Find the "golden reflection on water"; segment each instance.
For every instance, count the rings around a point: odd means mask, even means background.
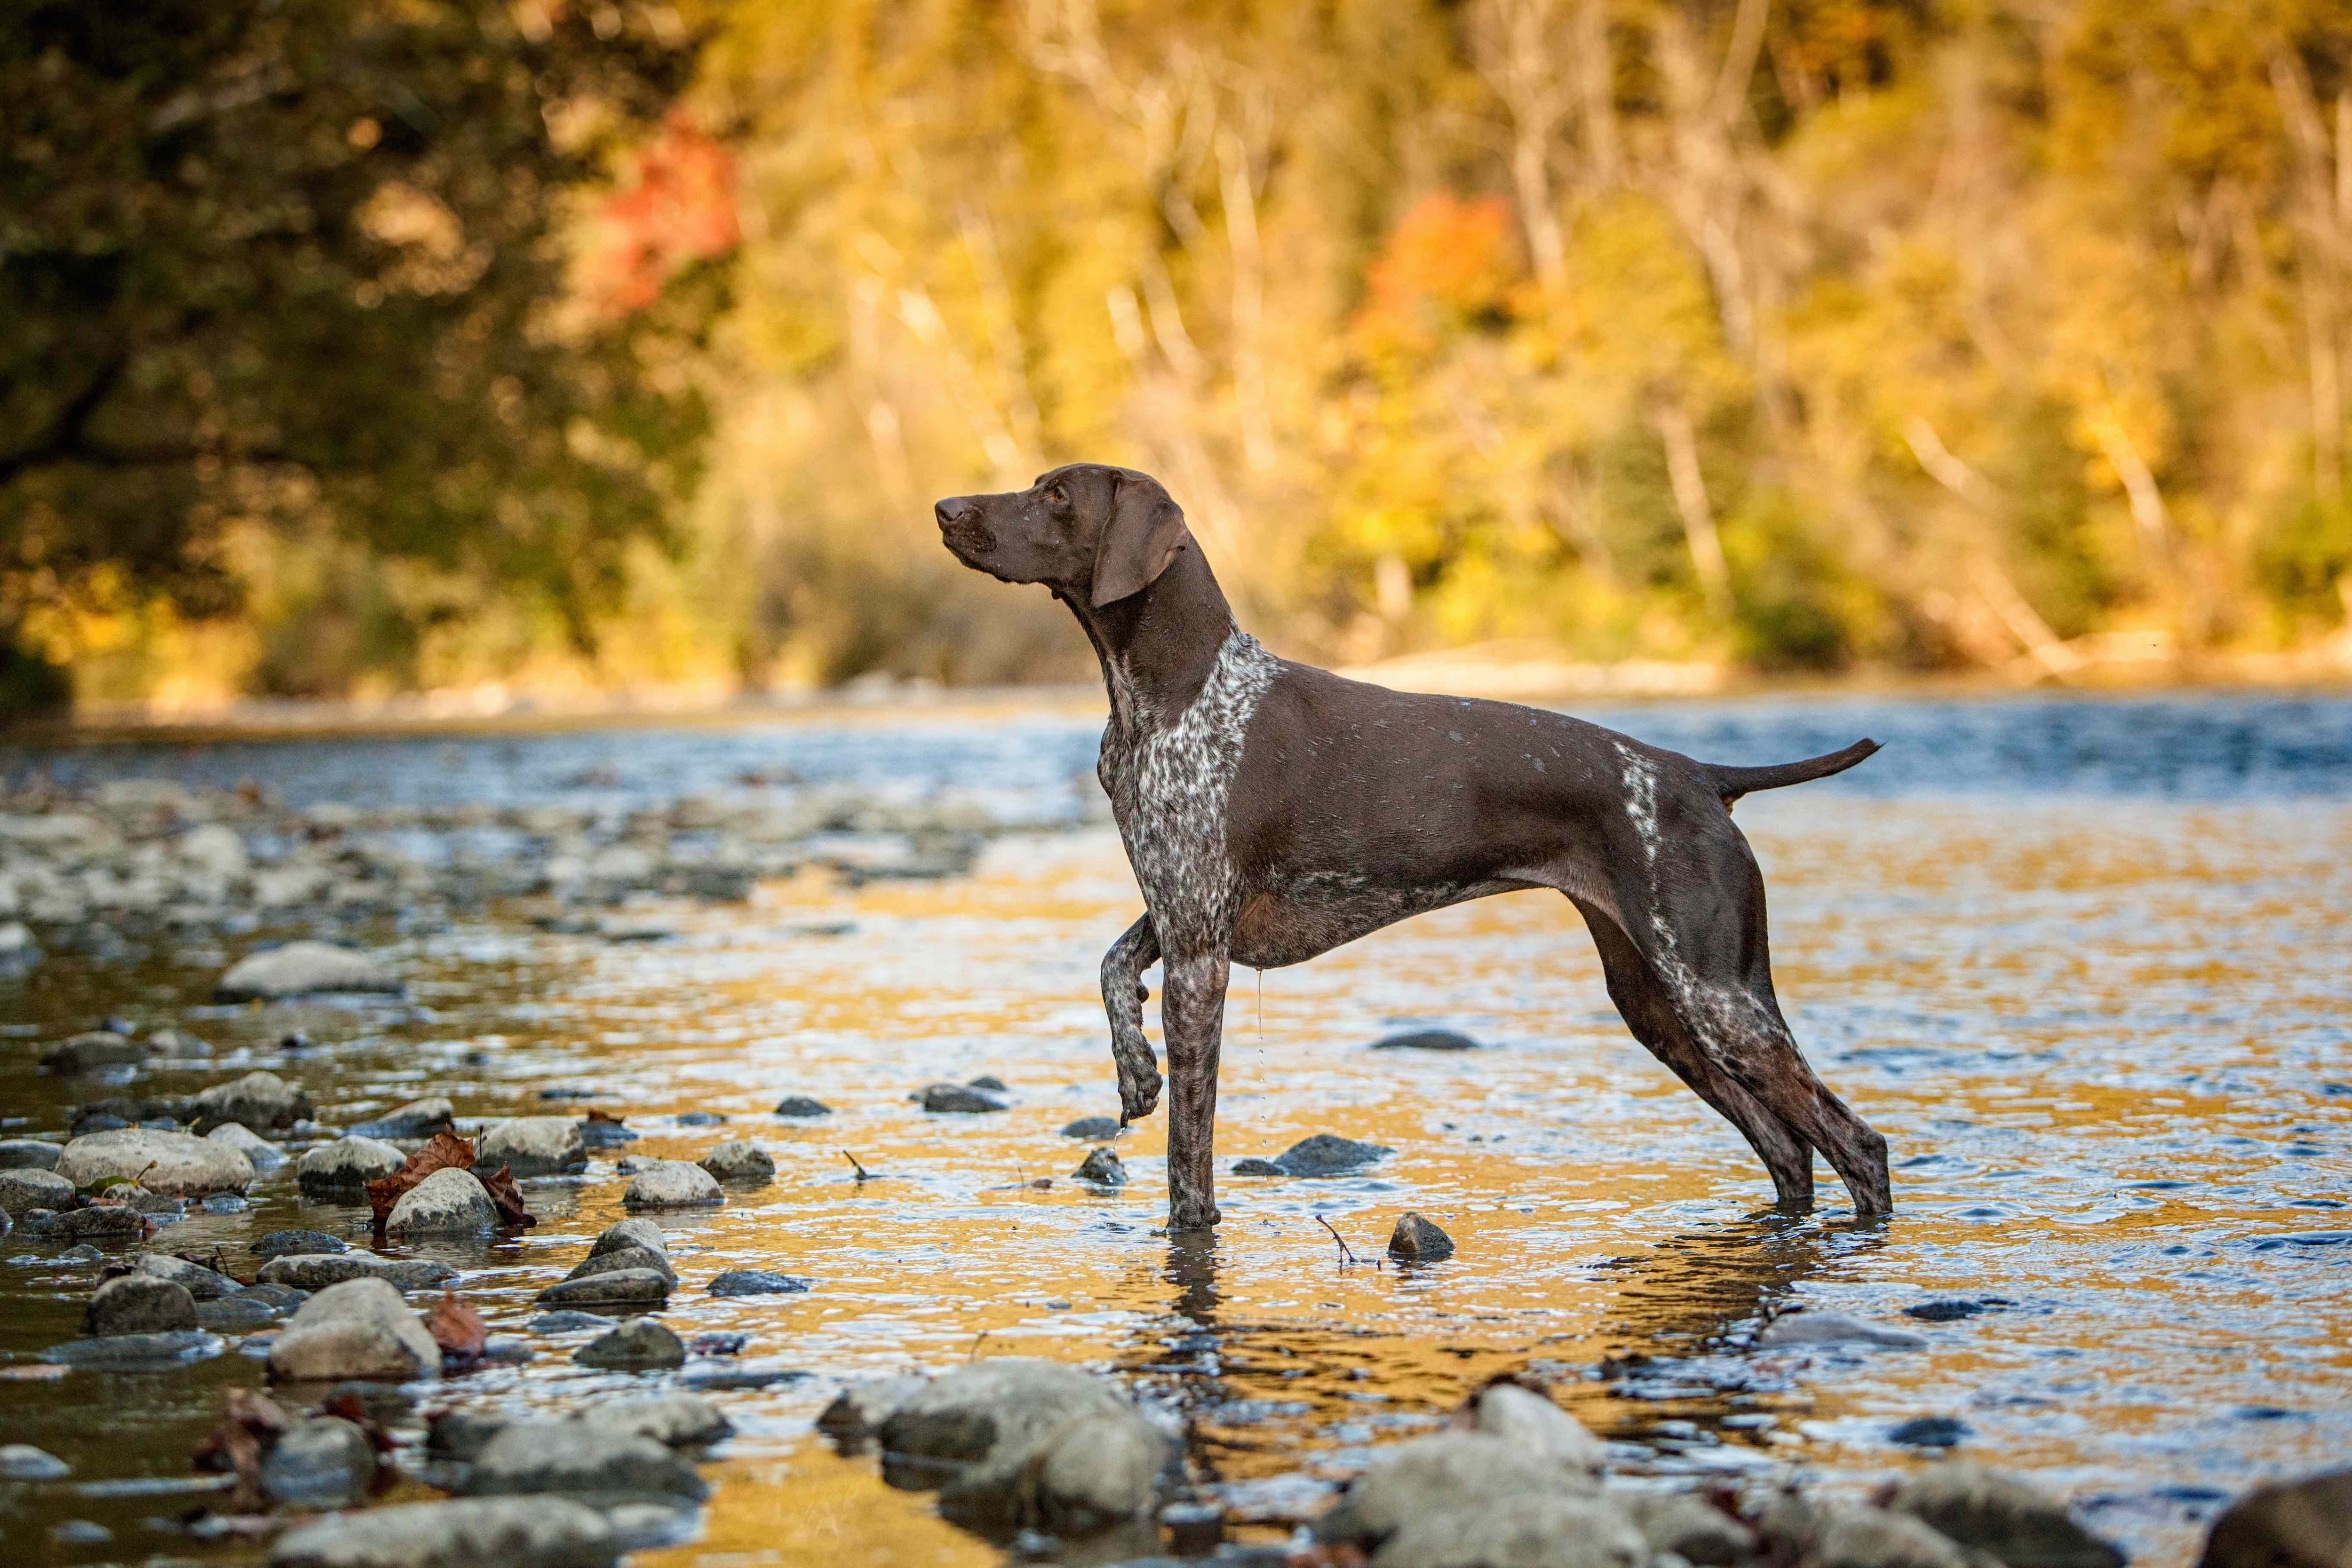
[[[728,1399],[740,1422],[701,1541],[639,1558],[656,1563],[994,1561],[994,1553],[807,1437],[811,1419],[844,1379],[1010,1353],[1119,1366],[1193,1417],[1196,1459],[1225,1480],[1348,1471],[1370,1448],[1421,1431],[1486,1376],[1534,1364],[1604,1435],[1654,1436],[1661,1421],[1770,1416],[1725,1442],[1853,1482],[1918,1459],[1884,1436],[1898,1418],[1954,1414],[1973,1429],[1967,1450],[2100,1505],[2094,1521],[2156,1563],[2186,1562],[2198,1536],[2181,1498],[2333,1460],[2352,1431],[2352,1246],[2274,1242],[2344,1225],[2352,1097],[2322,1087],[2343,1075],[2352,814],[2342,808],[1870,804],[1823,795],[1742,808],[1772,891],[1780,988],[1817,1068],[1895,1143],[1898,1214],[1884,1229],[1855,1229],[1825,1167],[1822,1213],[1800,1219],[1757,1212],[1770,1188],[1739,1139],[1624,1036],[1573,913],[1553,894],[1512,894],[1421,918],[1297,969],[1234,977],[1225,1040],[1219,1166],[1329,1130],[1395,1150],[1363,1176],[1323,1183],[1220,1178],[1225,1223],[1209,1249],[1154,1236],[1164,1206],[1159,1117],[1119,1140],[1134,1184],[1104,1193],[1067,1179],[1086,1146],[1056,1133],[1072,1117],[1117,1112],[1094,969],[1137,904],[1110,834],[1003,842],[970,881],[842,890],[812,876],[763,889],[752,910],[691,914],[680,944],[642,949],[533,938],[576,966],[519,1044],[647,1131],[628,1153],[697,1157],[721,1136],[756,1135],[777,1155],[777,1183],[675,1225],[679,1332],[749,1331],[747,1356],[809,1369],[814,1380]],[[1739,1354],[1724,1341],[1789,1299],[1918,1330],[1925,1352]],[[566,1213],[505,1254],[513,1270],[482,1291],[506,1322],[617,1213],[620,1185],[603,1164]],[[907,1098],[927,1082],[990,1072],[1013,1086],[1015,1109],[986,1117],[925,1116]],[[1437,1218],[1460,1247],[1452,1262],[1411,1271],[1377,1264],[1390,1225],[1408,1207]],[[719,1268],[755,1266],[813,1278],[808,1295],[723,1301],[698,1289]],[[1458,1028],[1492,1044],[1472,1057],[1369,1052],[1371,1039],[1419,1022]],[[467,1397],[579,1394],[626,1381],[545,1369],[474,1385]],[[1912,1323],[1903,1305],[1990,1295],[2005,1305],[1960,1323]],[[816,1126],[766,1116],[781,1093],[814,1093],[836,1112]],[[677,1127],[664,1119],[695,1108],[727,1113],[726,1129]],[[1600,1379],[1602,1358],[1633,1358],[1634,1385]],[[1367,1261],[1346,1267],[1319,1215]],[[1670,1358],[1634,1399],[1642,1356]]]

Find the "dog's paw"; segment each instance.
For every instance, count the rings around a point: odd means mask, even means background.
[[[1123,1123],[1131,1123],[1150,1115],[1157,1107],[1163,1080],[1156,1072],[1149,1078],[1131,1082],[1123,1077],[1120,1082]]]

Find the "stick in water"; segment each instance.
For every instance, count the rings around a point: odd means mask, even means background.
[[[854,1155],[845,1149],[840,1151],[852,1166],[855,1172],[855,1181],[861,1185],[868,1180],[877,1179]]]
[[[1354,1255],[1343,1238],[1322,1216],[1317,1215],[1317,1219],[1328,1232],[1331,1234],[1338,1244],[1343,1264],[1353,1264],[1360,1261]]]

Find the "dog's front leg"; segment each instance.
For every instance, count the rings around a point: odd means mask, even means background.
[[[1143,1031],[1142,1003],[1145,992],[1141,972],[1160,958],[1160,943],[1150,916],[1147,914],[1129,927],[1106,953],[1100,970],[1101,989],[1111,1032],[1113,1053],[1121,1099],[1123,1125],[1150,1114],[1156,1108],[1162,1082],[1152,1050]]]
[[[1202,1229],[1216,1224],[1220,1217],[1214,1199],[1213,1131],[1223,1018],[1229,975],[1229,955],[1222,949],[1204,953],[1166,956],[1162,1010],[1171,1092],[1168,1150],[1171,1232]]]

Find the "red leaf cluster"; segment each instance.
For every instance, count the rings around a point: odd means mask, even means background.
[[[377,1229],[381,1230],[399,1199],[433,1174],[444,1169],[475,1170],[476,1155],[472,1142],[444,1131],[408,1156],[402,1169],[389,1176],[369,1182],[366,1188]],[[488,1174],[475,1172],[499,1214],[500,1223],[509,1228],[535,1226],[537,1219],[527,1211],[519,1186],[506,1166]]]
[[[446,1288],[443,1297],[426,1313],[425,1327],[446,1356],[467,1362],[479,1358],[487,1342],[487,1324],[478,1312]]]

